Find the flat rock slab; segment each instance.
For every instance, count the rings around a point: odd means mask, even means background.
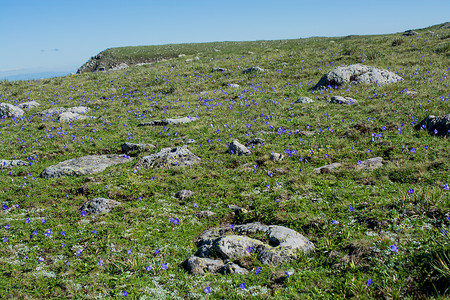
[[[206,270],[213,273],[219,273],[220,267],[223,265],[229,264],[231,259],[237,259],[249,256],[253,253],[257,254],[259,259],[263,264],[270,265],[278,265],[284,262],[295,259],[303,253],[308,253],[314,251],[315,247],[307,238],[295,231],[285,227],[276,225],[266,225],[257,222],[247,224],[234,226],[233,229],[227,227],[213,228],[203,233],[197,240],[198,249],[195,255],[190,257],[186,262],[189,271],[196,274],[201,274]],[[235,267],[229,266],[227,273],[240,274],[246,269],[236,265]],[[268,243],[249,236],[250,235],[265,235]]]
[[[416,126],[416,129],[427,129],[430,134],[442,136],[450,136],[450,114],[446,114],[448,115],[440,116],[434,116],[432,115],[428,116],[423,120]]]
[[[60,122],[69,122],[73,121],[78,120],[88,119],[90,117],[77,113],[75,113],[67,111],[62,113],[60,113],[58,118]]]
[[[37,103],[39,102],[33,101],[28,101],[30,102],[25,102],[18,105],[16,106],[22,109],[29,109],[37,107],[38,107],[42,104]]]
[[[332,96],[330,100],[326,101],[329,103],[338,104],[353,104],[357,102],[355,99],[348,97],[336,96]]]
[[[76,158],[65,161],[53,166],[48,167],[41,173],[41,177],[46,178],[57,178],[63,176],[77,176],[98,173],[104,171],[107,167],[112,166],[117,164],[128,163],[134,159],[124,155],[90,155],[85,157]]]
[[[143,126],[159,126],[174,125],[187,123],[195,121],[199,119],[198,117],[182,117],[184,118],[180,118],[168,119],[158,120],[147,122],[141,123],[137,125],[138,127]]]
[[[141,152],[151,150],[155,148],[156,146],[152,144],[141,144],[131,143],[125,142],[127,143],[122,144],[121,147],[123,153],[127,153],[135,151],[137,152]]]
[[[306,97],[300,97],[294,102],[297,103],[302,103],[300,104],[311,103],[315,101],[310,98]]]
[[[383,158],[381,157],[374,157],[376,158],[371,158],[363,161],[356,166],[356,170],[363,170],[361,169],[367,170],[372,169],[376,169],[382,166],[383,166]]]
[[[6,168],[10,168],[18,166],[28,166],[29,164],[27,162],[19,160],[1,160],[0,158],[0,169]]]
[[[352,65],[346,66],[341,66],[334,69],[323,75],[319,81],[313,89],[317,89],[321,87],[325,87],[329,86],[333,87],[336,86],[340,87],[346,85],[350,83],[363,84],[367,84],[376,83],[381,84],[394,83],[402,80],[402,78],[396,74],[387,70],[380,69],[373,67],[360,64],[356,64]]]
[[[13,117],[23,117],[24,113],[24,111],[20,108],[16,106],[6,103],[0,103],[0,118]]]
[[[161,149],[158,153],[152,154],[148,156],[141,158],[135,166],[137,168],[152,168],[150,167],[159,168],[166,168],[174,166],[183,166],[192,165],[200,162],[201,160],[198,156],[194,155],[191,151],[188,150],[187,146],[182,146],[180,147],[170,147]]]
[[[228,152],[232,154],[236,154],[239,156],[246,155],[250,155],[251,153],[249,149],[240,143],[236,140],[235,140],[230,143],[228,148]]]
[[[85,211],[92,214],[106,213],[110,211],[117,206],[121,204],[120,202],[111,199],[103,198],[99,197],[101,198],[95,198],[84,203],[79,209],[81,211]]]
[[[317,174],[321,174],[330,173],[335,169],[341,166],[343,164],[339,163],[334,163],[327,165],[317,168],[314,169],[314,170]]]

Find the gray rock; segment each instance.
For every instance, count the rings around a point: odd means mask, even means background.
[[[265,140],[261,138],[255,138],[251,139],[247,144],[250,145],[261,145],[265,143]]]
[[[132,161],[134,159],[127,156],[121,155],[91,155],[82,157],[71,159],[46,168],[41,174],[41,177],[46,178],[55,178],[63,176],[77,176],[98,173],[104,171],[107,167]]]
[[[355,99],[348,97],[336,96],[332,96],[330,100],[326,101],[329,103],[340,104],[353,104],[357,101]]]
[[[109,71],[114,71],[121,70],[125,69],[129,67],[126,63],[122,63],[110,69]]]
[[[28,166],[29,164],[27,162],[19,160],[4,160],[0,159],[0,169],[6,168],[10,168],[18,166]]]
[[[194,192],[189,190],[182,190],[178,191],[175,195],[175,197],[181,200],[184,200],[190,197],[194,194]]]
[[[313,100],[307,97],[301,96],[303,97],[299,97],[295,103],[300,103],[302,104],[315,102]]]
[[[67,113],[68,112],[79,114],[83,114],[90,110],[90,108],[82,106],[77,106],[79,107],[72,107],[67,109]]]
[[[246,155],[250,155],[251,153],[245,146],[241,144],[236,140],[235,140],[231,142],[228,148],[228,152],[232,154],[238,154],[238,156]]]
[[[79,209],[81,211],[85,211],[93,214],[106,213],[110,211],[117,206],[121,204],[121,203],[111,199],[103,198],[95,198],[93,199],[88,201],[83,204]]]
[[[270,159],[273,161],[279,161],[283,160],[284,156],[284,155],[277,153],[273,153],[275,152],[271,153]]]
[[[10,104],[6,103],[0,103],[0,118],[13,117],[23,117],[24,113],[24,111],[20,108]]]
[[[140,152],[147,151],[155,148],[156,146],[152,144],[138,144],[125,142],[125,143],[121,145],[122,152],[124,153],[128,153],[133,151]]]
[[[22,109],[29,109],[37,107],[41,106],[40,105],[38,102],[34,101],[28,101],[30,102],[25,102],[18,105],[17,106]]]
[[[446,114],[448,115],[440,116],[434,116],[432,115],[428,116],[423,120],[416,126],[416,129],[427,129],[429,133],[430,133],[434,135],[445,136],[450,136],[450,114]]]
[[[68,112],[67,111],[64,107],[56,107],[48,109],[47,109],[37,114],[40,116],[44,117],[54,115],[58,115],[64,112]]]
[[[319,81],[314,88],[315,89],[322,87],[330,86],[332,87],[337,86],[339,87],[350,83],[365,84],[369,84],[373,83],[384,84],[397,82],[402,80],[402,78],[394,73],[389,71],[359,64],[352,65],[346,66],[341,66],[334,69],[325,74]]]
[[[402,35],[403,36],[410,36],[419,35],[419,33],[413,30],[407,30],[409,31],[405,31]]]
[[[382,166],[383,166],[383,158],[381,157],[374,157],[376,158],[371,158],[363,161],[359,164],[356,166],[356,170],[360,170],[364,169],[365,170],[372,169],[376,169]]]
[[[250,272],[248,270],[234,263],[228,263],[226,264],[217,270],[217,273],[224,274],[235,274],[246,275]]]
[[[246,236],[236,235],[227,235],[215,239],[212,245],[214,252],[221,256],[224,259],[230,259],[248,256],[251,254],[247,249],[250,247],[256,248],[256,247],[264,244],[260,241]]]
[[[257,72],[264,72],[265,70],[259,67],[251,67],[246,69],[245,69],[241,72],[244,74],[252,73]]]
[[[73,121],[78,120],[88,119],[90,117],[83,115],[67,111],[67,112],[60,113],[58,118],[60,122],[69,122]]]
[[[330,173],[331,172],[335,169],[341,166],[343,164],[339,163],[334,163],[327,165],[317,168],[314,169],[314,171],[318,174]]]
[[[238,88],[241,86],[237,84],[229,84],[228,86],[231,88]]]
[[[195,216],[198,218],[202,218],[209,217],[215,215],[215,213],[211,211],[207,210],[208,211],[201,211],[196,213]]]
[[[173,125],[187,123],[195,121],[199,119],[198,117],[182,117],[184,118],[180,118],[168,119],[158,120],[147,122],[141,123],[137,125],[138,127],[143,126],[160,126]]]
[[[228,70],[224,68],[223,68],[214,68],[210,71],[213,72],[224,72]]]
[[[224,266],[224,262],[221,260],[215,259],[203,258],[195,256],[190,256],[185,262],[185,266],[188,271],[193,274],[199,275],[207,273],[217,273],[217,272],[220,268]]]
[[[417,94],[416,93],[415,91],[406,91],[406,93],[405,94],[409,96],[413,96]]]
[[[181,147],[165,148],[161,149],[158,153],[146,156],[139,160],[135,167],[140,168],[148,168],[152,167],[157,168],[167,168],[173,166],[181,166],[192,165],[200,162],[201,159],[188,150],[187,146],[183,146]]]

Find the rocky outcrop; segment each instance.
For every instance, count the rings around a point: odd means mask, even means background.
[[[319,82],[315,85],[314,89],[318,89],[322,87],[328,87],[326,86],[336,87],[334,86],[340,87],[346,85],[350,83],[361,84],[369,84],[374,83],[381,84],[394,83],[402,80],[402,78],[394,73],[387,70],[379,69],[374,67],[357,64],[346,66],[341,66],[334,69],[323,75]]]
[[[107,167],[132,161],[133,158],[123,155],[90,155],[82,157],[71,159],[46,168],[41,174],[41,177],[46,178],[55,178],[65,176],[77,176],[98,173],[104,171]]]

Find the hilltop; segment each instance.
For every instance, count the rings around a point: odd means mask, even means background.
[[[345,299],[349,298],[372,299],[441,299],[448,297],[450,254],[450,156],[448,151],[450,44],[450,30],[445,24],[403,33],[366,36],[325,37],[291,40],[210,43],[112,48],[102,52],[98,62],[78,74],[50,79],[0,82],[0,196],[1,202],[0,285],[2,298],[106,298],[122,296],[144,299]],[[125,69],[110,70],[126,63]]]

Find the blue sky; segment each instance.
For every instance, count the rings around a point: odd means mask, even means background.
[[[394,33],[450,21],[450,0],[431,0],[425,1],[407,0],[369,0],[349,1],[323,0],[319,1],[287,0],[268,1],[240,0],[192,0],[188,1],[172,0],[131,0],[125,1],[107,0],[74,0],[0,0],[0,78],[14,74],[41,72],[74,72],[92,56],[107,48],[123,46],[200,42],[286,39],[303,38],[313,36],[335,36]]]

